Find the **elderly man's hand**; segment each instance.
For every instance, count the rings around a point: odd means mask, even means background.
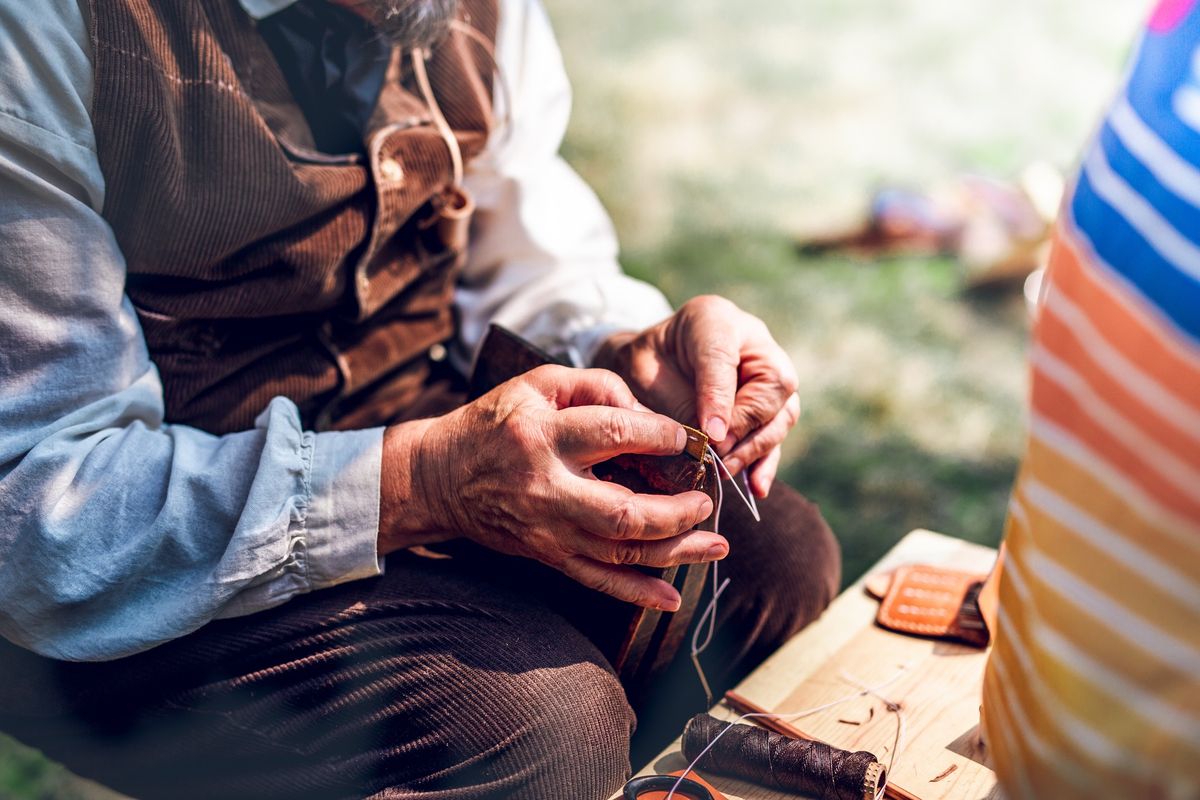
[[[771,336],[764,323],[723,298],[705,295],[685,303],[673,316],[639,334],[616,334],[604,343],[596,357],[597,366],[611,369],[625,379],[637,397],[646,405],[682,421],[695,421],[710,437],[732,473],[748,468],[752,489],[757,496],[766,497],[779,464],[781,442],[799,418],[798,378],[789,357]]]
[[[634,568],[638,565],[660,567],[717,560],[728,554],[728,543],[721,535],[692,529],[712,513],[712,502],[704,493],[693,491],[673,496],[643,495],[593,477],[591,466],[621,453],[676,454],[683,451],[687,435],[679,423],[641,407],[627,386],[611,371],[544,366],[507,382],[481,398],[445,416],[391,427],[385,436],[380,553],[461,534],[500,552],[533,558],[558,569],[587,586],[643,606],[676,611],[681,599],[673,587]]]

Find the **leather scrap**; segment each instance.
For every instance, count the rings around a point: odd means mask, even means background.
[[[902,633],[958,641],[985,648],[990,637],[979,611],[978,595],[988,575],[932,565],[907,565],[896,569],[883,595],[876,620],[882,627]],[[882,582],[878,575],[868,580],[868,591],[880,589]]]

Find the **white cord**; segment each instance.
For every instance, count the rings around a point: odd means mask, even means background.
[[[707,707],[714,703],[711,688],[699,659],[710,644],[715,632],[718,600],[730,583],[728,578],[722,583],[719,578],[719,562],[715,560],[712,564],[712,578],[713,594],[697,622],[693,632],[691,644],[691,659],[707,699]],[[757,507],[747,481],[744,495],[732,475],[712,446],[705,444],[706,452],[717,467],[716,494],[713,515],[714,524],[713,533],[719,533],[720,518],[724,495],[721,474],[722,470],[733,486],[738,495],[749,509],[756,522],[761,521]],[[707,623],[707,631],[703,643],[699,641],[701,632]],[[746,476],[744,470],[742,474],[745,481]]]
[[[741,473],[746,490],[744,494],[731,473],[711,445],[706,445],[706,449],[718,467],[726,476],[743,502],[747,506],[756,522],[760,522],[761,518],[749,484],[748,474],[745,469]]]

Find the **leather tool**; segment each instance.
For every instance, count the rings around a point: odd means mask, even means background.
[[[637,607],[624,639],[611,659],[630,696],[635,698],[667,667],[678,651],[699,605],[708,573],[707,565],[697,564],[662,569],[645,569],[674,586],[681,596],[681,608],[672,614]],[[592,472],[600,479],[613,481],[640,493],[670,494],[699,489],[714,498],[719,477],[717,469],[707,454],[708,437],[700,431],[686,426],[688,433],[688,443],[683,453],[671,456],[624,454],[592,467]],[[550,364],[568,365],[503,327],[492,324],[476,358],[469,385],[469,399],[476,399],[501,383],[539,366]]]

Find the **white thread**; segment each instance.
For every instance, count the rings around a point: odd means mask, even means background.
[[[715,630],[718,601],[730,582],[728,578],[722,583],[719,578],[718,561],[712,561],[712,578],[713,594],[697,622],[693,632],[691,647],[691,659],[706,697],[708,706],[713,705],[713,696],[699,657],[711,643]],[[749,509],[756,523],[761,519],[744,471],[741,473],[746,483],[746,494],[742,494],[736,483],[735,479],[711,445],[705,444],[706,451],[717,467],[716,484],[717,491],[712,518],[714,522],[713,533],[719,533],[720,516],[723,504],[723,490],[721,472],[722,470],[733,485],[739,496]],[[707,623],[708,629],[703,642],[699,643],[700,633]]]
[[[741,472],[746,489],[746,494],[739,488],[733,475],[725,465],[711,445],[706,445],[706,449],[720,470],[724,472],[727,478],[732,484],[739,496],[749,509],[755,521],[760,522],[761,518],[749,484],[749,480],[746,470]],[[718,472],[718,486],[720,477]]]
[[[840,676],[846,681],[863,689],[864,693],[868,693],[882,701],[888,711],[896,714],[897,720],[897,728],[892,750],[887,769],[887,775],[891,775],[897,755],[902,745],[904,732],[904,718],[901,704],[890,700],[877,693],[876,689],[863,687],[863,685],[843,671],[839,671]],[[886,789],[887,781],[878,789],[875,800],[879,800],[883,795]]]
[[[681,774],[667,794],[665,800],[672,800],[682,782],[722,736],[743,720],[769,718],[780,720],[799,719],[831,708],[853,699],[870,694],[883,702],[887,710],[897,715],[896,733],[887,769],[887,776],[875,795],[875,800],[880,800],[885,793],[904,735],[904,719],[901,705],[878,694],[879,690],[894,682],[909,668],[902,664],[891,678],[871,687],[865,687],[842,671],[842,679],[858,687],[859,691],[820,706],[795,712],[781,713],[754,712],[741,715],[718,734],[696,757]],[[699,658],[711,643],[715,630],[718,601],[731,581],[727,577],[723,583],[719,581],[718,561],[713,561],[712,568],[713,594],[697,622],[693,632],[691,647],[691,658],[710,707],[714,704],[711,689]],[[714,521],[713,533],[719,533],[720,515],[724,497],[721,473],[730,481],[739,497],[747,506],[756,522],[761,520],[745,470],[741,472],[746,491],[744,495],[734,477],[711,445],[706,445],[706,450],[718,469],[713,517]],[[707,623],[708,629],[703,642],[699,641],[701,632]]]
[[[691,659],[707,700],[706,706],[711,706],[713,700],[710,686],[703,668],[698,658],[708,647],[715,632],[716,609],[719,598],[729,583],[728,577],[723,584],[719,580],[718,561],[712,561],[712,578],[713,594],[693,629],[691,645]],[[719,475],[716,483],[717,493],[715,500],[713,515],[714,523],[714,533],[719,533],[719,522],[723,499],[723,491]],[[700,632],[704,629],[707,620],[708,630],[703,643],[699,643]]]
[[[891,776],[891,772],[903,733],[903,719],[901,706],[881,697],[877,692],[900,678],[908,669],[908,665],[900,665],[896,673],[886,680],[870,687],[860,687],[859,691],[819,706],[794,712],[780,713],[757,712],[744,714],[728,724],[689,764],[680,775],[667,794],[665,800],[673,800],[675,794],[684,779],[693,772],[697,764],[712,748],[721,737],[739,723],[748,719],[763,719],[768,718],[782,721],[798,719],[827,710],[850,700],[870,694],[884,701],[888,710],[897,715],[897,734],[885,781],[876,793],[876,800],[883,796]],[[843,673],[842,678],[852,683],[857,683]]]

